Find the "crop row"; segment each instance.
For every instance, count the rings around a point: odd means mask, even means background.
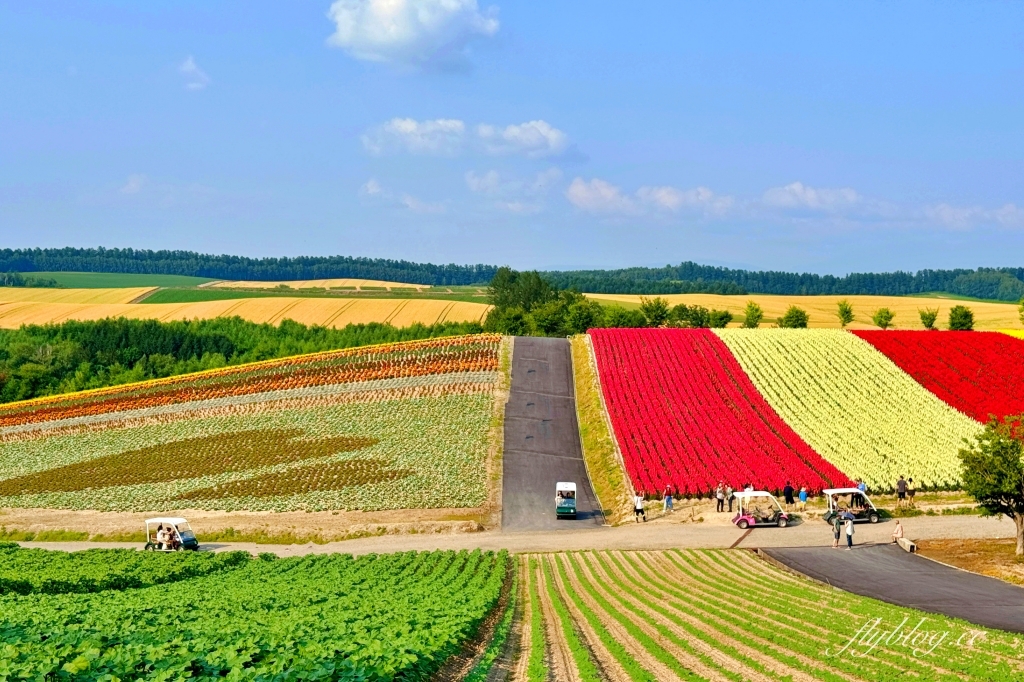
[[[708,329],[612,329],[591,331],[606,402],[628,472],[637,491],[662,492],[668,486],[682,493],[707,493],[721,481],[737,486],[749,481],[771,489],[781,489],[788,480],[815,490],[848,483],[849,479],[810,448],[778,415],[758,392],[724,343]]]
[[[156,587],[92,594],[0,595],[0,677],[7,679],[267,679],[426,680],[472,635],[498,602],[510,560],[506,554],[475,552],[408,553],[380,556],[325,555],[291,559],[249,561],[237,569]]]
[[[832,592],[807,580],[786,574],[743,551],[706,551],[569,553],[531,558],[522,589],[534,627],[538,618],[545,637],[525,636],[523,654],[532,665],[520,665],[517,680],[619,679],[624,680],[756,680],[798,679],[834,682],[864,680],[993,680],[1017,679],[1023,671],[1014,637],[951,619],[938,623],[935,616],[848,594],[838,601]],[[931,631],[940,628],[948,635],[925,646],[901,644],[896,637],[871,649],[858,638],[860,630],[879,618],[879,630],[905,624],[904,633],[923,617]]]
[[[121,549],[93,549],[75,553],[20,548],[14,543],[0,543],[0,594],[55,594],[97,592],[105,590],[122,590],[180,581],[242,566],[249,560],[249,553],[235,552],[216,554],[191,552],[168,554],[143,552]]]
[[[0,406],[0,427],[169,405],[186,402],[336,384],[459,372],[497,371],[499,336],[489,335],[437,339],[321,353],[230,368],[84,393],[46,398]]]
[[[869,344],[850,333],[837,330],[726,330],[716,330],[768,404],[818,453],[849,476],[865,480],[874,489],[890,489],[899,476],[911,476],[922,486],[956,486],[960,469],[957,453],[964,440],[977,434],[982,426],[936,397]]]
[[[1024,413],[1024,340],[996,332],[950,332],[939,334],[904,331],[856,331],[856,335],[869,343],[919,383],[954,408],[983,423],[991,418]]]

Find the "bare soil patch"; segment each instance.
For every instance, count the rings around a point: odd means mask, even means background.
[[[927,557],[958,568],[1007,581],[1019,585],[1024,585],[1024,561],[1015,555],[1015,539],[945,539],[943,540],[922,540],[916,543],[918,553]]]

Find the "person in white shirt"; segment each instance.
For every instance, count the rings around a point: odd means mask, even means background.
[[[636,521],[640,522],[641,515],[646,523],[646,514],[644,506],[644,497],[642,493],[637,493],[634,498],[634,513]]]
[[[167,533],[162,524],[157,529],[156,537],[157,549],[167,549],[166,545],[168,541]]]

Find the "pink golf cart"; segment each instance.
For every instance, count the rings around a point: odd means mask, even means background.
[[[784,528],[789,524],[789,517],[777,500],[771,493],[764,491],[740,491],[733,494],[738,504],[737,515],[731,520],[740,530],[759,526],[773,526]]]

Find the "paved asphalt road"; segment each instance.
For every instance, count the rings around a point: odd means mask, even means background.
[[[853,551],[837,550],[830,548],[783,548],[763,549],[764,553],[799,572],[844,590],[899,605],[960,618],[982,626],[1024,633],[1024,589],[996,579],[959,570],[906,552],[891,544],[855,547]]]
[[[502,531],[572,530],[603,525],[603,518],[590,484],[583,460],[576,415],[570,349],[568,339],[517,337],[514,344],[511,389],[505,413],[502,506]],[[560,481],[576,482],[577,486],[577,520],[555,519],[555,484]]]

